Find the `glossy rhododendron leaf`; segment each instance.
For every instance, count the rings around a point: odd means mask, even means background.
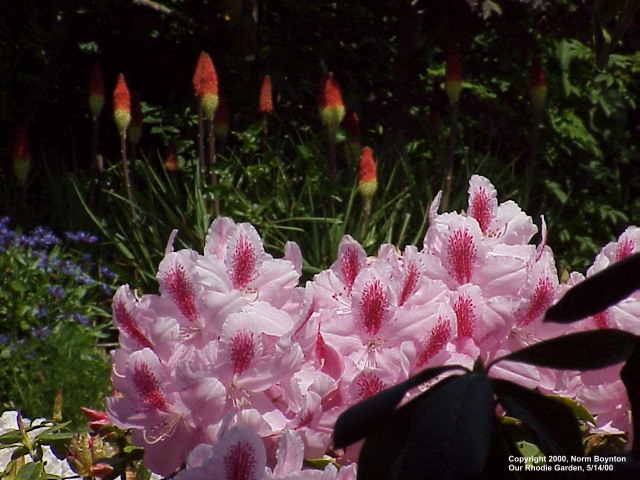
[[[624,331],[609,329],[602,329],[593,331],[581,332],[567,335],[537,343],[504,356],[495,360],[492,364],[505,360],[514,361],[550,368],[576,370],[590,370],[599,369],[620,363],[629,358],[637,342],[637,336]]]
[[[493,394],[490,380],[484,372],[477,372],[456,377],[423,400],[417,407],[411,423],[405,453],[397,470],[396,479],[422,479],[433,478],[433,473],[438,472],[438,478],[476,478],[483,471],[491,448],[494,412]]]
[[[407,391],[424,383],[447,371],[463,368],[458,366],[442,366],[423,370],[407,380],[368,398],[352,406],[340,415],[335,425],[334,434],[334,447],[343,448],[354,443],[370,434],[386,416],[393,412],[404,396]]]
[[[632,436],[633,438],[632,453],[635,458],[640,460],[640,343],[637,342],[633,351],[628,360],[623,367],[620,374],[621,379],[625,386],[629,400],[632,414],[631,416],[633,433]]]
[[[640,253],[635,253],[615,263],[573,287],[564,295],[556,305],[547,310],[544,321],[562,323],[570,323],[596,314],[624,299],[640,287]]]
[[[405,457],[405,449],[408,438],[408,434],[416,408],[426,398],[424,394],[393,411],[378,422],[375,427],[365,440],[358,458],[358,480],[369,480],[394,479],[399,466],[399,462]],[[435,388],[446,382],[448,378],[439,384]]]
[[[584,453],[579,423],[571,408],[558,400],[543,395],[537,392],[503,380],[492,380],[493,388],[501,405],[505,408],[507,414],[520,420],[533,431],[537,438],[539,446],[546,455],[573,455],[582,456]]]

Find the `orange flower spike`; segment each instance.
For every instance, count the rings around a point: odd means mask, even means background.
[[[341,89],[332,72],[325,74],[322,80],[319,98],[320,114],[322,123],[327,126],[330,132],[337,132],[338,127],[344,118],[345,114],[345,109]]]
[[[370,200],[377,190],[378,186],[376,168],[376,164],[373,155],[372,149],[366,146],[362,148],[359,168],[358,191],[363,198]]]
[[[19,186],[23,186],[26,185],[27,178],[30,170],[31,162],[30,150],[27,135],[27,129],[24,125],[19,127],[16,133],[13,156],[13,170]]]
[[[122,137],[126,136],[126,131],[131,121],[131,98],[124,75],[120,74],[113,94],[114,106],[114,119],[119,133]]]
[[[539,57],[535,57],[530,70],[529,80],[530,88],[530,94],[533,110],[538,113],[542,112],[546,98],[548,88],[545,74],[542,63]]]
[[[140,99],[138,94],[134,92],[131,96],[131,122],[128,128],[128,133],[129,139],[133,145],[137,145],[138,144],[142,134],[143,122],[143,118]]]
[[[220,90],[219,98],[219,102],[214,119],[214,134],[218,139],[224,140],[228,136],[229,130],[230,118],[227,100],[225,95]]]
[[[205,117],[211,121],[214,117],[219,102],[218,91],[218,80],[216,71],[210,56],[206,52],[202,52],[199,57],[193,79],[194,94],[199,98]]]
[[[259,104],[259,112],[265,114],[271,114],[273,111],[272,90],[272,86],[271,79],[269,75],[264,75],[260,91]]]
[[[104,94],[104,82],[100,65],[98,61],[96,60],[93,65],[89,85],[89,105],[94,121],[97,122],[105,103]]]
[[[450,100],[453,104],[458,101],[463,87],[462,84],[462,67],[459,59],[457,47],[453,46],[448,49],[447,60],[445,66],[445,89]]]

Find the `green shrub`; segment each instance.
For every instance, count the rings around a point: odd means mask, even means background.
[[[66,241],[40,226],[27,235],[10,230],[7,217],[0,221],[0,367],[3,373],[0,379],[0,409],[21,409],[30,417],[50,417],[56,395],[61,389],[63,396],[63,416],[74,421],[81,421],[79,406],[101,407],[104,397],[109,391],[109,359],[104,349],[98,346],[98,342],[108,340],[107,323],[107,298],[113,293],[110,284],[114,279],[109,270],[93,264],[89,255],[72,250],[74,244],[81,245],[84,250],[98,239],[83,232],[65,234]]]

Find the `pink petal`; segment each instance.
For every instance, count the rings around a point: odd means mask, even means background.
[[[127,344],[133,349],[154,348],[153,344],[141,327],[138,323],[135,313],[137,303],[130,290],[128,285],[123,285],[117,291],[113,299],[113,319],[115,326],[120,330],[120,343]]]
[[[302,273],[303,259],[302,254],[300,248],[296,242],[289,241],[285,243],[284,255],[284,259],[290,261],[293,265],[299,277]]]
[[[381,328],[387,324],[393,315],[392,304],[395,303],[391,295],[391,291],[379,274],[369,269],[360,274],[353,287],[353,312],[355,322],[362,328],[366,335],[371,336],[377,335]]]
[[[264,446],[260,438],[253,430],[240,427],[234,427],[223,435],[219,442],[214,445],[211,459],[207,462],[206,467],[211,474],[212,480],[262,480],[266,464],[266,456]]]
[[[447,239],[444,263],[450,275],[460,285],[470,282],[475,270],[476,264],[478,260],[478,253],[477,240],[470,228],[463,226],[452,229]]]
[[[361,269],[364,267],[367,256],[362,246],[349,235],[345,235],[341,241],[338,250],[338,258],[331,268],[346,287],[347,292],[350,292],[354,282]]]
[[[429,206],[428,213],[429,223],[433,223],[434,220],[438,214],[438,211],[440,204],[442,196],[442,191],[439,191],[434,198]]]
[[[476,219],[480,227],[482,233],[486,234],[495,216],[498,207],[497,192],[495,188],[487,178],[477,175],[473,175],[470,180],[468,194],[469,192],[469,206],[467,214]]]
[[[212,223],[207,233],[205,241],[204,254],[213,256],[219,259],[224,259],[226,255],[227,245],[236,228],[236,224],[231,218],[225,217],[217,217]]]
[[[160,286],[161,295],[168,298],[188,323],[197,323],[200,317],[198,302],[198,295],[200,286],[200,282],[196,270],[196,264],[198,256],[197,252],[190,250],[182,250],[167,255],[160,264],[158,274],[158,279]]]
[[[283,432],[281,437],[277,453],[277,463],[273,471],[273,475],[277,477],[283,477],[287,475],[301,471],[304,459],[304,445],[299,434],[292,430],[288,429]]]
[[[259,235],[253,226],[246,223],[238,225],[228,243],[225,262],[233,288],[238,289],[245,289],[256,277],[263,260],[266,255]]]

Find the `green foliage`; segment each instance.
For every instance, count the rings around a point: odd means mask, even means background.
[[[64,417],[80,422],[79,406],[100,406],[109,390],[109,361],[105,351],[96,343],[107,339],[107,298],[111,295],[113,278],[109,271],[93,264],[89,256],[73,251],[80,244],[84,250],[87,242],[94,242],[95,238],[85,233],[69,234],[65,244],[51,232],[44,229],[37,229],[28,235],[17,234],[8,228],[6,218],[1,223],[0,256],[0,322],[2,326],[0,346],[0,365],[4,373],[0,379],[0,405],[2,409],[21,409],[31,417],[51,415],[55,397],[59,390],[63,391]]]
[[[0,436],[0,450],[10,449],[11,453],[11,458],[0,473],[0,477],[9,480],[52,480],[62,478],[59,474],[51,473],[52,468],[49,464],[65,457],[66,447],[73,438],[74,433],[68,431],[69,422],[61,423],[56,423],[43,420],[36,422],[30,422],[18,415],[14,426],[2,425],[3,432]],[[4,417],[13,412],[8,412],[3,415]]]

